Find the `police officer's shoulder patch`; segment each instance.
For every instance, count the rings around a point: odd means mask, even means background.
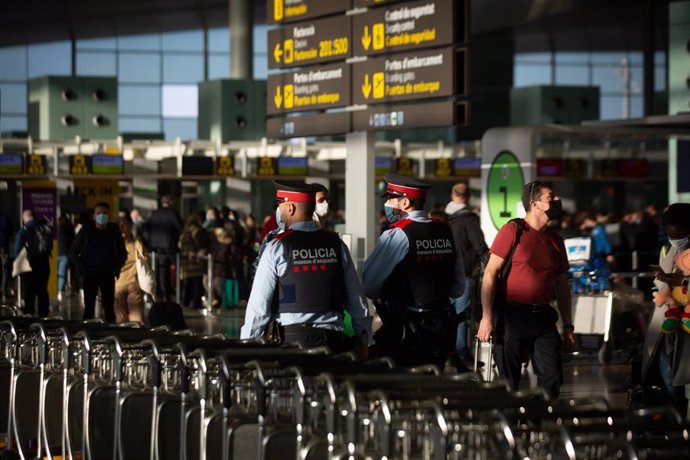
[[[413,219],[405,218],[392,223],[388,226],[391,228],[398,228],[403,229],[415,221],[411,220]]]
[[[291,234],[295,232],[295,230],[290,229],[282,232],[277,235],[276,235],[274,239],[281,241],[285,238]]]

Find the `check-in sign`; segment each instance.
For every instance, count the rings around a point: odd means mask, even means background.
[[[351,19],[348,15],[287,25],[268,32],[268,40],[270,53],[269,58],[269,68],[287,68],[346,59],[352,56],[350,43]]]
[[[412,53],[403,53],[376,58],[353,64],[352,76],[353,80],[353,103],[358,104],[371,104],[385,102],[416,100],[428,98],[448,97],[456,94],[456,87],[461,94],[465,92],[464,67],[461,72],[456,72],[456,63],[464,63],[464,50],[456,51],[453,47],[446,48]]]
[[[380,8],[374,8],[364,13],[353,16],[353,51],[355,56],[375,54],[418,49],[447,45],[455,43],[456,0],[426,0],[424,1],[396,3]]]
[[[350,89],[350,65],[344,64],[324,66],[276,75],[269,75],[267,83],[267,113],[271,115],[292,112],[343,107],[351,104]]]
[[[344,12],[352,8],[352,0],[267,0],[267,22],[270,24],[279,24],[297,21]]]

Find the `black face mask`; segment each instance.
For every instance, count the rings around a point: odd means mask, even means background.
[[[562,213],[562,200],[553,200],[549,202],[549,208],[545,212],[550,221],[551,220],[560,217]]]

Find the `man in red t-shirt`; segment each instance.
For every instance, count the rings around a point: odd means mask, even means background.
[[[522,202],[527,212],[524,220],[509,222],[500,229],[490,249],[490,256],[484,274],[481,295],[483,314],[477,335],[481,341],[488,341],[493,332],[496,340],[495,352],[499,375],[510,382],[513,388],[517,390],[520,382],[523,352],[529,354],[540,387],[544,388],[552,397],[558,397],[563,379],[562,364],[560,355],[561,341],[556,325],[558,314],[549,304],[555,297],[564,325],[564,339],[568,348],[572,348],[574,340],[571,312],[571,297],[567,274],[569,266],[563,240],[559,235],[547,227],[548,221],[560,215],[562,203],[551,188],[536,180],[523,187]],[[519,231],[520,235],[506,279],[500,277]]]

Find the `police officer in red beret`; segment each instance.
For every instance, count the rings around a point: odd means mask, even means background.
[[[327,345],[335,352],[354,350],[361,358],[366,359],[368,342],[371,328],[371,319],[349,251],[336,233],[321,229],[312,219],[315,208],[315,195],[319,188],[303,183],[296,184],[274,181],[278,206],[276,213],[278,222],[285,224],[285,230],[277,235],[267,246],[260,260],[248,302],[244,325],[241,330],[241,339],[261,337],[272,318],[278,321],[284,343],[293,343],[308,347]],[[352,340],[344,335],[343,313],[345,308],[351,314],[355,336]]]
[[[384,208],[390,227],[381,236],[374,250],[365,263],[362,282],[366,296],[376,301],[379,314],[383,321],[383,326],[375,337],[376,345],[375,354],[392,356],[399,365],[437,364],[443,370],[449,351],[454,347],[457,323],[450,299],[458,297],[463,293],[465,281],[464,266],[461,255],[456,253],[452,233],[447,223],[429,218],[423,209],[429,184],[415,179],[394,174],[385,174],[387,185],[383,196],[386,200]]]

